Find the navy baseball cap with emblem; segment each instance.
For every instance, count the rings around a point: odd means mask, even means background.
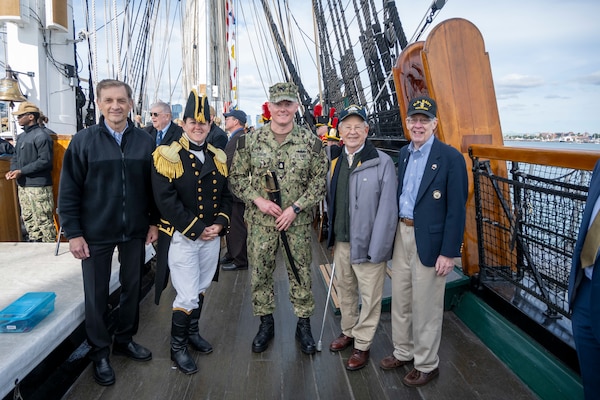
[[[241,110],[234,109],[227,113],[222,114],[225,117],[230,117],[230,116],[237,119],[240,123],[242,125],[246,124],[247,118],[247,116],[245,112]]]
[[[339,121],[342,121],[348,117],[352,115],[356,115],[363,119],[365,121],[367,121],[367,118],[366,109],[357,105],[353,104],[345,108],[340,114]]]
[[[420,96],[412,99],[409,103],[408,111],[407,112],[407,116],[411,116],[415,114],[423,114],[431,118],[436,118],[437,111],[437,107],[436,102],[432,99],[426,96]]]

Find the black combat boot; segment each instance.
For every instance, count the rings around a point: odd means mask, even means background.
[[[299,318],[297,325],[296,332],[296,338],[299,342],[301,347],[302,352],[306,354],[314,354],[316,350],[316,345],[311,332],[310,318]]]
[[[190,316],[190,321],[189,326],[187,331],[188,335],[188,340],[192,348],[199,352],[203,354],[207,354],[212,353],[213,349],[210,343],[200,336],[199,331],[199,326],[198,324],[201,313],[201,310],[203,305],[204,295],[200,293],[199,298],[198,308],[193,310]]]
[[[269,342],[271,341],[274,336],[274,321],[272,313],[261,317],[260,316],[261,322],[258,332],[253,341],[252,346],[252,352],[259,353],[265,351],[268,347]]]
[[[171,338],[171,358],[182,372],[189,375],[196,373],[198,369],[187,348],[187,331],[191,317],[182,311],[173,311],[172,319]]]

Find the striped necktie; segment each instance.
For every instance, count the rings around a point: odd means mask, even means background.
[[[349,167],[352,167],[354,156],[356,154],[347,154],[348,161]]]
[[[600,212],[598,212],[595,217],[593,221],[586,234],[580,257],[582,269],[594,265],[595,260],[600,246]]]
[[[161,130],[159,131],[157,131],[156,140],[156,144],[157,146],[161,144],[163,137],[163,131]]]

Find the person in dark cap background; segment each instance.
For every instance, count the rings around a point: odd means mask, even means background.
[[[227,184],[228,171],[225,153],[206,142],[210,127],[209,105],[205,96],[200,97],[194,89],[189,95],[184,114],[183,134],[179,140],[168,145],[161,145],[153,152],[154,162],[152,177],[154,196],[161,215],[159,227],[159,243],[157,253],[156,293],[155,300],[157,304],[161,293],[165,286],[169,269],[172,284],[177,293],[173,305],[171,332],[171,358],[182,372],[189,375],[197,372],[198,368],[187,347],[188,341],[195,350],[203,354],[211,353],[213,348],[199,333],[199,320],[204,300],[204,294],[209,287],[217,270],[220,248],[220,239],[228,230],[230,221],[232,197]]]
[[[341,112],[338,128],[344,143],[343,147],[330,147],[331,159],[328,177],[328,190],[329,230],[328,247],[334,247],[334,262],[341,316],[341,334],[330,344],[330,350],[336,352],[353,345],[353,351],[347,362],[346,369],[355,371],[362,368],[368,363],[370,348],[380,319],[384,280],[388,262],[391,258],[398,213],[396,172],[395,165],[389,156],[376,148],[367,138],[369,129],[365,108],[352,104]],[[359,309],[359,295],[363,303]]]
[[[221,260],[221,267],[224,271],[243,270],[248,269],[247,240],[247,228],[244,219],[244,215],[245,207],[244,202],[234,195],[233,200],[231,219],[231,227],[226,237],[227,252]],[[228,113],[224,113],[226,130],[229,132],[229,140],[225,148],[228,168],[230,168],[238,141],[243,133],[247,121],[247,117],[245,112],[241,110],[233,110]]]
[[[30,241],[41,242],[54,242],[57,234],[53,218],[54,202],[52,184],[53,150],[53,141],[49,134],[43,127],[39,125],[38,120],[42,114],[39,108],[31,102],[22,102],[13,114],[18,117],[18,122],[23,128],[23,132],[17,138],[14,155],[11,160],[10,171],[4,175],[7,180],[16,179],[18,186],[18,195],[22,218]]]
[[[271,122],[251,134],[240,137],[232,164],[230,182],[233,193],[246,203],[245,218],[248,225],[248,253],[251,272],[253,311],[261,320],[259,330],[252,343],[252,351],[259,353],[265,351],[274,336],[274,320],[275,302],[273,273],[276,267],[276,254],[283,240],[281,234],[285,232],[296,270],[291,267],[289,259],[285,256],[290,287],[289,294],[298,321],[296,329],[296,338],[305,354],[315,354],[316,347],[311,330],[310,319],[315,307],[311,286],[311,236],[312,208],[324,197],[327,162],[321,141],[309,130],[295,124],[294,117],[298,109],[298,88],[292,83],[278,83],[270,87],[268,107],[271,115]],[[278,180],[281,198],[281,207],[271,200],[265,187],[267,171],[274,172]]]
[[[216,117],[216,111],[214,107],[210,106],[210,130],[207,137],[206,141],[215,147],[224,150],[228,140],[226,132],[218,126],[215,119]]]
[[[392,338],[394,346],[393,354],[383,359],[379,366],[389,371],[413,362],[414,367],[403,379],[404,384],[411,387],[424,386],[439,375],[439,360],[438,353],[441,337],[446,276],[454,269],[454,258],[460,256],[465,223],[468,186],[466,164],[463,156],[459,151],[435,138],[434,131],[437,126],[437,107],[435,101],[428,97],[416,97],[409,102],[406,122],[410,135],[411,143],[400,150],[398,166],[398,187],[399,221],[396,233],[392,261]]]

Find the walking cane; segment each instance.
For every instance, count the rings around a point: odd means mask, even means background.
[[[333,262],[328,290],[326,302],[325,304],[323,317],[321,330],[319,338],[316,349],[320,352],[322,351],[322,339],[324,330],[325,320],[327,313],[327,308],[330,300],[331,294],[332,285],[335,273],[335,262]]]

